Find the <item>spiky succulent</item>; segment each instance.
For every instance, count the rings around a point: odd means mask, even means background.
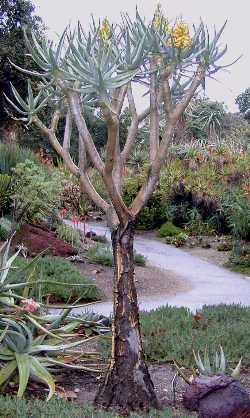
[[[13,93],[18,105],[7,99],[21,115],[30,122],[33,116],[41,110],[50,96],[64,96],[68,89],[80,91],[82,101],[96,105],[96,101],[110,103],[114,90],[123,86],[132,81],[139,82],[147,85],[151,76],[150,61],[153,56],[158,58],[155,70],[159,81],[161,70],[167,66],[170,72],[170,85],[174,100],[179,100],[189,86],[192,79],[191,74],[195,66],[201,65],[205,74],[209,76],[223,67],[217,64],[219,59],[223,57],[228,47],[221,49],[218,43],[224,29],[225,25],[211,36],[203,21],[198,27],[194,26],[192,30],[183,22],[178,22],[171,28],[159,5],[152,21],[148,24],[143,20],[137,10],[135,21],[126,14],[122,15],[122,25],[111,25],[106,19],[98,24],[93,21],[89,32],[85,32],[79,23],[76,31],[72,32],[66,28],[57,45],[44,39],[40,39],[33,33],[30,38],[25,31],[25,38],[30,54],[41,71],[31,71],[23,69],[12,63],[18,69],[26,74],[38,77],[42,82],[38,96],[34,98],[30,82],[28,86],[28,96],[27,101],[23,100],[13,86]]]
[[[204,352],[204,356],[203,360],[201,359],[199,351],[197,354],[193,351],[195,362],[199,371],[202,375],[207,375],[207,376],[219,374],[225,374],[227,366],[223,349],[220,345],[220,351],[215,353],[215,355],[213,365],[210,360],[208,351],[206,348]],[[232,371],[231,376],[237,378],[235,377],[239,377],[241,367],[242,359],[241,357],[236,367]]]

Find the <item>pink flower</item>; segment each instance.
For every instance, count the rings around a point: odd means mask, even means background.
[[[65,218],[68,212],[69,211],[65,208],[62,208],[59,213],[60,213],[60,216],[63,220]]]
[[[74,226],[77,225],[78,227],[79,221],[79,217],[75,216],[73,218],[72,216],[72,221]]]
[[[40,305],[32,299],[23,299],[21,302],[22,306],[23,304],[23,309],[24,311],[32,313],[37,311],[39,309]]]

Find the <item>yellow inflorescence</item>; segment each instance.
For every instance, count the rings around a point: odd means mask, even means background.
[[[168,19],[163,15],[163,12],[160,3],[158,3],[154,16],[153,21],[153,25],[154,25],[156,29],[158,29],[162,28],[163,33],[167,33],[169,29]]]
[[[107,41],[109,39],[110,35],[110,27],[109,22],[107,18],[106,17],[103,21],[99,31],[99,39],[101,39],[103,41]]]
[[[175,47],[178,48],[182,49],[188,47],[190,44],[191,39],[190,38],[188,25],[184,22],[182,21],[178,21],[180,22],[177,22],[172,30],[172,41]]]

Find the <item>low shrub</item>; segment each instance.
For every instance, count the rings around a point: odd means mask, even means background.
[[[65,241],[71,245],[73,247],[79,247],[81,244],[81,234],[79,230],[72,227],[72,226],[65,224],[61,224],[56,226],[56,232],[59,238]]]
[[[136,265],[141,266],[145,266],[146,264],[146,260],[145,256],[141,254],[136,252],[135,250],[134,253],[134,260]]]
[[[0,173],[11,175],[13,170],[16,166],[18,163],[22,163],[26,161],[28,159],[29,160],[37,163],[38,161],[37,157],[35,155],[30,149],[21,147],[17,145],[2,143],[4,142],[0,143]]]
[[[45,401],[35,399],[29,400],[21,400],[16,398],[0,396],[0,417],[3,418],[74,418],[123,418],[110,410],[110,412],[102,410],[98,411],[90,407],[81,407],[74,403],[64,400],[53,399],[48,402],[43,402]],[[172,409],[168,408],[160,411],[153,410],[147,413],[146,412],[138,413],[132,412],[130,416],[132,418],[172,418],[174,413]],[[191,418],[191,415],[181,414],[177,413],[179,418]]]
[[[181,228],[177,227],[170,222],[166,222],[160,227],[159,232],[160,237],[175,237],[184,232],[183,231]]]
[[[4,210],[8,204],[9,206],[11,191],[11,178],[9,175],[0,173],[0,210],[2,214]]]
[[[87,256],[91,261],[104,265],[112,267],[113,265],[113,257],[112,250],[110,245],[104,245],[98,244],[89,248],[88,253],[87,251]],[[145,266],[146,264],[146,258],[141,254],[134,251],[134,258],[135,264],[141,266]]]
[[[219,346],[222,346],[226,357],[229,363],[228,366],[236,364],[241,356],[243,357],[243,363],[245,367],[250,367],[250,353],[249,349],[250,343],[249,325],[250,315],[250,308],[239,305],[225,305],[221,304],[216,306],[204,306],[198,315],[193,315],[188,309],[165,306],[147,313],[143,311],[140,316],[140,320],[145,353],[147,360],[153,362],[167,362],[174,359],[185,366],[191,367],[195,367],[193,352],[203,352],[206,346],[211,353],[215,353]],[[109,343],[101,343],[102,352],[110,353]]]
[[[87,252],[87,256],[91,261],[107,266],[113,266],[113,258],[112,251],[109,245],[105,245],[97,244],[91,247],[90,247],[88,251]]]
[[[166,237],[166,243],[169,244],[176,246],[177,248],[185,245],[189,237],[188,236],[188,235],[182,232],[175,236],[170,236]]]
[[[35,269],[35,271],[32,275],[32,280],[48,281],[51,283],[45,283],[41,285],[35,285],[32,289],[35,294],[39,292],[42,296],[53,295],[56,300],[68,301],[68,299],[75,300],[79,298],[88,301],[96,300],[100,298],[100,293],[98,289],[91,279],[83,276],[75,266],[69,261],[61,257],[46,256],[39,258],[36,264],[27,268],[29,262],[25,259],[21,257],[17,257],[13,265],[16,269],[10,272],[8,281],[11,283],[22,283],[28,280],[31,270]],[[82,287],[78,285],[87,285]]]
[[[14,180],[13,193],[11,197],[15,210],[15,216],[18,221],[30,223],[38,222],[44,220],[53,210],[59,206],[60,200],[60,195],[62,188],[62,184],[63,174],[55,169],[51,172],[52,168],[46,167],[26,159],[24,163],[19,163],[14,170]]]
[[[237,272],[239,272],[245,274],[250,275],[250,247],[248,246],[239,244],[239,250],[237,251],[235,247],[236,243],[235,243],[230,256],[229,261],[226,265],[228,267]]]
[[[166,219],[166,203],[165,194],[160,190],[156,190],[147,202],[147,206],[141,211],[136,222],[136,228],[142,230],[148,230],[156,228],[160,226]],[[123,181],[123,198],[126,204],[130,205],[135,197],[139,190],[142,185],[145,171],[145,167],[142,167],[137,175],[129,176],[125,177]]]

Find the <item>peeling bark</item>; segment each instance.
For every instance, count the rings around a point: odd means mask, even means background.
[[[114,291],[114,312],[112,346],[112,357],[109,369],[105,378],[98,391],[95,401],[95,405],[99,407],[108,408],[113,407],[124,413],[134,410],[147,410],[153,407],[157,408],[158,404],[153,385],[145,362],[141,339],[137,295],[134,280],[134,264],[133,253],[134,225],[131,220],[126,227],[119,226],[112,234],[112,241],[115,264]]]

